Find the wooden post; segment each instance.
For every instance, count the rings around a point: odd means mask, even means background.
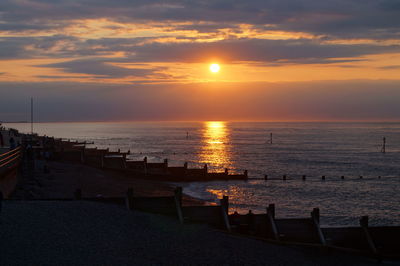
[[[286,180],[286,175],[283,175],[282,178],[284,180]]]
[[[266,180],[268,180],[268,175],[264,175],[264,180],[268,181]]]
[[[227,176],[229,172],[228,168],[225,168],[225,173]]]
[[[143,159],[144,163],[144,174],[147,175],[147,157],[144,157],[144,161]]]
[[[280,238],[275,221],[275,205],[270,203],[267,209],[267,219],[270,226],[271,231],[273,234],[275,240],[280,241]]]
[[[302,178],[303,181],[307,180],[306,179],[306,175],[303,175]]]
[[[341,179],[344,180],[344,176],[341,176]]]
[[[315,218],[319,225],[320,221],[320,212],[319,208],[314,208],[311,214],[312,217]]]
[[[229,197],[227,196],[223,196],[222,200],[221,198],[220,201],[221,209],[221,213],[223,220],[225,228],[229,233],[231,230],[231,228],[228,215],[229,209]]]
[[[187,169],[188,167],[188,163],[186,161],[184,164],[184,168]]]
[[[175,204],[178,218],[180,223],[183,224],[184,222],[184,220],[182,210],[182,187],[176,187],[175,191],[174,192]]]
[[[387,138],[383,137],[383,145],[381,151],[383,153],[387,152],[386,151],[386,139]]]
[[[325,180],[325,176],[324,175],[320,178],[323,180]]]
[[[271,214],[274,219],[275,217],[275,204],[269,204],[267,210],[267,212]]]
[[[123,154],[123,159],[122,157],[123,163],[123,168],[126,169],[127,169],[126,158],[126,154]]]
[[[208,167],[206,163],[204,166],[204,174],[207,175],[208,171]]]
[[[244,175],[247,180],[248,177],[248,170],[244,170]]]
[[[359,221],[360,225],[362,228],[365,236],[367,240],[369,246],[371,250],[374,254],[375,255],[379,255],[377,249],[370,233],[368,229],[368,216],[362,216]]]
[[[314,208],[312,212],[311,213],[311,217],[314,227],[317,232],[320,242],[322,245],[326,245],[326,241],[322,231],[320,227],[320,213],[319,208]]]
[[[76,189],[76,191],[74,193],[74,199],[77,200],[81,200],[82,198],[82,190],[80,189]]]
[[[133,208],[133,188],[128,188],[126,196],[126,206],[128,210],[132,210]]]
[[[362,176],[358,177],[361,179],[364,177]]]

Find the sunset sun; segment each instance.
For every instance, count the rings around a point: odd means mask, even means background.
[[[209,68],[211,72],[215,73],[219,72],[220,68],[219,64],[214,64],[216,63],[212,64],[211,64]]]

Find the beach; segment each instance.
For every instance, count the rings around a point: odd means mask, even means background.
[[[122,206],[82,201],[5,201],[0,218],[1,227],[0,232],[0,265],[7,265],[193,265],[375,265],[374,261],[369,259],[335,252],[331,253],[322,252],[314,248],[296,248],[271,244],[258,240],[235,236],[218,231],[206,225],[196,224],[179,224],[176,219],[160,215],[129,211]]]

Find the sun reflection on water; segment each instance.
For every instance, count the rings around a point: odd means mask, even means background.
[[[209,164],[211,169],[220,170],[224,169],[226,166],[228,169],[231,164],[230,152],[229,141],[229,130],[226,122],[220,121],[208,121],[204,123],[202,138],[202,149],[200,155],[200,162]]]

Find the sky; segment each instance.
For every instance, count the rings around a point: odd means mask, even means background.
[[[0,121],[13,121],[30,120],[30,97],[35,99],[35,121],[79,121],[178,120],[327,121],[400,121],[400,0],[263,0],[179,1],[141,0],[0,0]],[[208,69],[211,63],[219,63],[221,70],[214,74]]]

